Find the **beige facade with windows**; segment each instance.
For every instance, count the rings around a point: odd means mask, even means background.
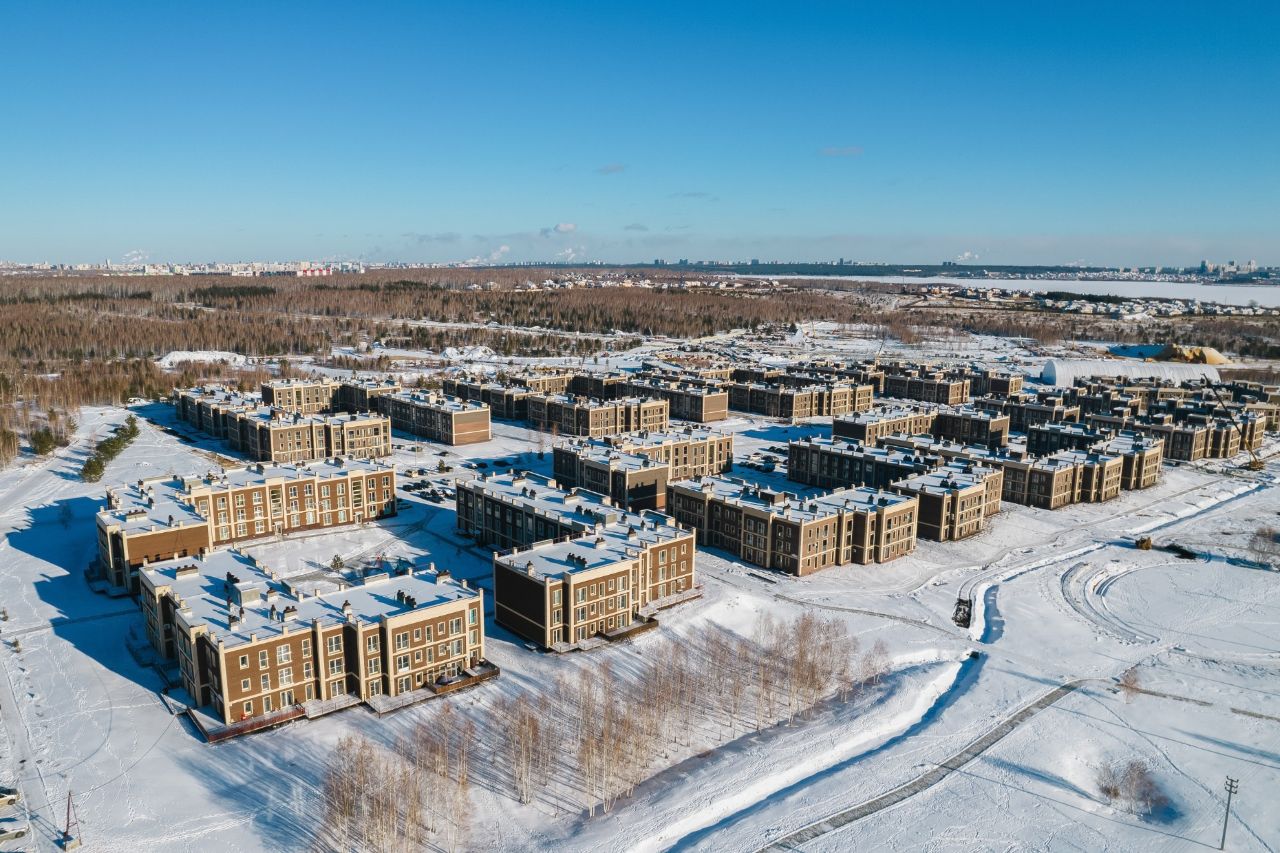
[[[395,514],[395,468],[364,460],[334,461],[307,466],[256,465],[197,476],[150,479],[107,493],[107,507],[97,515],[99,565],[110,584],[136,592],[138,570],[149,563],[196,555],[204,550],[263,537],[373,520]]]

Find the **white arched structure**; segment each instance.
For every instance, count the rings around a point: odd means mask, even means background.
[[[1041,381],[1045,384],[1061,387],[1071,387],[1076,378],[1099,377],[1119,377],[1135,379],[1147,378],[1169,380],[1175,382],[1207,378],[1216,382],[1220,378],[1217,369],[1212,365],[1177,362],[1164,362],[1106,359],[1049,359],[1042,368]]]

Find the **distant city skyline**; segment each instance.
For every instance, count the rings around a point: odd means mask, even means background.
[[[1279,57],[1264,34],[1278,31],[1280,10],[1265,4],[1073,4],[1066,6],[919,4],[490,4],[483,12],[390,3],[367,8],[324,2],[295,8],[202,8],[199,17],[139,3],[60,10],[46,3],[6,7],[0,21],[10,36],[0,57],[1,161],[0,261],[66,263],[291,260],[429,263],[549,261],[649,262],[655,258],[832,260],[1009,265],[1196,266],[1203,260],[1280,266]]]

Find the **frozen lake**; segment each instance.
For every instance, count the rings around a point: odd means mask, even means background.
[[[1058,290],[1091,295],[1112,295],[1131,298],[1163,298],[1188,299],[1234,305],[1248,305],[1255,302],[1261,306],[1280,307],[1280,285],[1215,285],[1179,282],[1147,281],[1064,280],[1039,280],[894,276],[766,276],[772,279],[801,278],[816,278],[915,285],[945,284],[978,287],[992,287],[1015,291],[1040,292]],[[763,276],[750,276],[754,278],[767,278]]]

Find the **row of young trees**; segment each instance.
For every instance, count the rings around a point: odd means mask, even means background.
[[[798,723],[826,701],[842,702],[879,682],[891,665],[886,647],[879,641],[863,653],[842,622],[806,614],[791,620],[760,619],[751,638],[708,625],[646,653],[646,657],[590,666],[537,690],[523,690],[496,701],[476,722],[460,720],[449,704],[387,750],[359,738],[343,740],[330,757],[323,791],[323,833],[340,849],[399,850],[426,842],[454,850],[468,837],[469,786],[474,781],[524,804],[537,803],[556,811],[606,812],[641,783],[695,750],[713,748],[749,732]]]
[[[106,465],[120,454],[140,434],[135,415],[129,415],[124,424],[116,427],[110,436],[98,442],[94,450],[83,464],[80,474],[82,480],[86,482],[98,482],[105,472]]]

